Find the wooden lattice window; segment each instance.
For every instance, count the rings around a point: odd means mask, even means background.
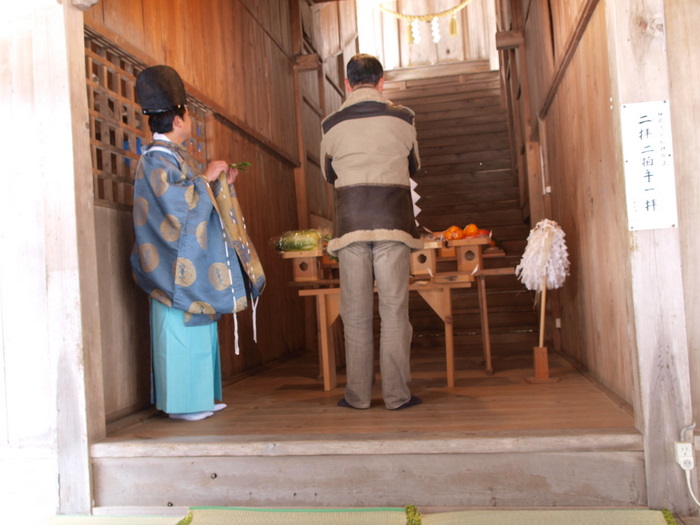
[[[142,147],[150,141],[151,134],[148,125],[147,117],[142,114],[135,95],[135,78],[145,65],[90,30],[86,29],[85,42],[86,76],[90,121],[90,130],[95,202],[98,205],[127,209],[133,205],[133,187],[134,175]],[[188,95],[188,107],[193,124],[193,133],[188,145],[189,152],[203,165],[206,160],[206,120],[211,110]]]

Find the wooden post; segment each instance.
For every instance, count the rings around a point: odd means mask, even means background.
[[[542,285],[541,300],[539,333],[539,346],[533,349],[534,372],[534,376],[526,378],[526,381],[530,383],[537,383],[558,382],[559,378],[549,376],[548,355],[548,350],[544,345],[546,306],[547,285],[546,280],[546,274],[544,275]]]
[[[491,347],[489,326],[488,307],[486,287],[486,277],[491,276],[515,275],[515,267],[505,267],[501,268],[481,269],[474,273],[477,283],[479,305],[481,322],[482,340],[486,375],[494,375],[494,370],[492,364]]]
[[[547,291],[546,274],[543,278],[541,297],[540,319],[539,332],[539,346],[542,347],[544,346],[545,316],[546,316],[546,299]]]
[[[477,272],[476,278],[477,282],[480,315],[482,336],[482,342],[485,365],[485,368],[487,375],[493,375],[494,371],[493,370],[491,354],[490,338],[488,314],[488,306],[487,301],[485,275],[481,275]]]

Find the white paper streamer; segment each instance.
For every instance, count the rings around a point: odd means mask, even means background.
[[[568,251],[564,240],[565,234],[555,221],[544,219],[538,223],[530,232],[527,245],[520,263],[515,269],[516,275],[529,290],[541,292],[546,278],[546,289],[553,289],[560,288],[569,274],[569,266]]]
[[[412,200],[414,216],[414,218],[418,216],[422,211],[420,207],[416,204],[419,199],[420,201],[420,195],[416,192],[415,188],[417,187],[417,183],[411,178],[410,180],[410,184]],[[420,225],[417,219],[415,219],[416,225]]]

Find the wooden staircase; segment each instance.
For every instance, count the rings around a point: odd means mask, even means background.
[[[484,259],[484,268],[515,267],[520,262],[530,228],[523,216],[517,180],[513,173],[506,111],[503,106],[498,71],[466,71],[461,73],[452,71],[449,75],[435,77],[429,68],[412,70],[413,78],[388,72],[384,93],[393,102],[409,107],[415,112],[422,168],[415,177],[421,212],[418,217],[421,226],[437,233],[453,225],[463,227],[470,223],[489,230],[505,256]],[[494,351],[537,346],[538,315],[534,305],[534,295],[525,288],[515,276],[501,276],[488,279],[487,287],[491,341]],[[477,293],[475,288],[453,291],[455,343],[458,351],[481,351],[481,334]],[[443,335],[442,322],[426,307],[420,307],[420,297],[411,297],[411,320],[414,327],[414,345],[438,346]],[[438,271],[451,271],[456,264],[452,261],[438,261]]]

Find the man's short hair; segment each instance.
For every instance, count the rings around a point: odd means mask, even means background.
[[[185,112],[188,110],[184,107],[182,107],[159,113],[155,113],[148,115],[148,122],[151,133],[159,133],[164,134],[173,131],[173,123],[175,116],[179,116],[180,118],[184,118]]]
[[[383,68],[381,62],[374,56],[367,54],[357,54],[351,58],[347,65],[347,78],[352,88],[358,85],[369,85],[376,86],[383,75]]]

